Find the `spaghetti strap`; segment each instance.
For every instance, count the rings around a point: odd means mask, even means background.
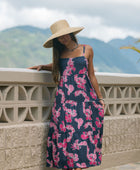
[[[85,54],[85,43],[83,46],[83,57]]]

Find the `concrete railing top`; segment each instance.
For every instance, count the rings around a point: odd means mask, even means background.
[[[53,83],[52,74],[52,72],[51,71],[47,71],[43,70],[39,71],[31,69],[23,68],[0,68],[0,82],[36,82],[40,83],[40,84],[44,82],[44,83],[49,84],[50,82]],[[100,85],[101,84],[138,84],[139,86],[140,82],[140,74],[133,74],[117,73],[99,72],[95,72],[96,77],[97,75],[97,79]],[[47,73],[47,78],[45,78],[46,76]],[[7,77],[8,75],[8,79]]]
[[[33,69],[23,68],[2,68],[1,66],[0,71],[1,73],[1,71],[4,72],[37,72],[35,73],[43,72],[47,72],[44,70],[38,71]],[[133,74],[121,73],[117,73],[103,72],[95,72],[95,74],[100,75],[116,76],[125,77],[140,77],[140,74]]]

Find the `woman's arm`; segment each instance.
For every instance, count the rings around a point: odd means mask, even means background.
[[[53,65],[53,63],[52,63],[45,65],[41,65],[30,67],[28,68],[31,69],[37,69],[38,71],[43,70],[45,70],[52,71]]]
[[[53,63],[49,63],[51,64],[43,65],[42,69],[45,70],[52,71],[53,67]]]
[[[100,92],[98,83],[95,75],[93,63],[93,59],[94,53],[92,47],[88,45],[87,49],[88,55],[88,74],[91,82],[93,86],[98,97],[99,98],[103,98],[101,92]],[[100,100],[101,104],[105,105],[102,103],[104,102]]]

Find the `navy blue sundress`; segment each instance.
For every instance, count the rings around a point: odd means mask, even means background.
[[[85,56],[85,45],[83,45],[83,56],[80,56],[72,58],[59,58],[60,72],[60,80],[56,92],[54,103],[52,109],[52,113],[50,121],[47,141],[46,164],[47,167],[52,167],[60,169],[83,168],[100,165],[102,160],[102,151],[101,153],[102,145],[103,130],[104,114],[104,110],[99,100],[91,83],[90,79],[88,75],[88,60]]]

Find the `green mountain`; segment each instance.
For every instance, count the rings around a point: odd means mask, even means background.
[[[138,40],[137,39],[132,37],[133,36],[128,36],[127,38],[123,39],[114,39],[108,42],[108,44],[118,49],[122,46],[127,46],[131,45],[136,47],[139,48],[140,48],[140,43],[134,43]],[[127,49],[120,49],[121,54],[128,57],[126,58],[129,59],[133,64],[134,62],[136,68],[137,67],[139,66],[140,68],[140,63],[137,63],[138,59],[140,58],[140,54],[133,50],[129,49],[125,50]]]
[[[47,50],[44,48],[42,46],[43,43],[50,34],[49,30],[44,30],[29,26],[24,26],[20,27],[16,27],[2,31],[1,33],[0,31],[0,67],[12,67],[25,68],[34,65],[36,65],[44,63],[49,63],[51,60],[51,49]]]
[[[30,26],[17,26],[19,27],[14,27],[0,32],[0,67],[22,68],[26,68],[35,65],[43,64],[47,64],[52,62],[52,49],[47,49],[42,46],[43,44],[46,40],[51,34],[50,30],[48,29],[42,29]],[[124,51],[119,49],[123,42],[125,45],[126,39],[123,40],[115,39],[107,43],[104,42],[94,38],[91,39],[89,38],[77,36],[79,43],[86,44],[88,44],[92,46],[94,51],[94,57],[93,61],[94,65],[96,71],[103,72],[111,72],[126,73],[139,74],[140,72],[140,66],[139,68],[140,63],[136,63],[137,54],[133,53],[133,57],[132,58],[132,53],[129,57],[127,49],[124,53]]]

